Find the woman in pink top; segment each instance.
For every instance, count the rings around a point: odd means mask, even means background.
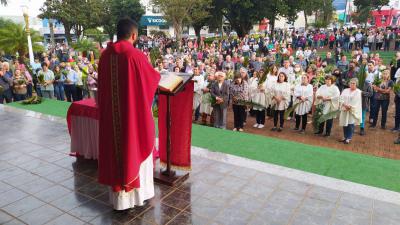
[[[28,70],[26,68],[24,64],[20,64],[19,67],[20,71],[21,69],[21,74],[26,78],[27,82],[27,98],[28,98],[32,97],[33,87],[33,82],[32,77]]]
[[[98,75],[96,71],[94,69],[92,64],[89,64],[88,69],[87,85],[88,87],[90,97],[94,98],[95,96],[95,92],[97,92],[97,83]]]

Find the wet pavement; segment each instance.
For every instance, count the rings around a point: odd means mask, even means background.
[[[83,224],[197,224],[222,224],[233,225],[238,224],[305,225],[322,224],[337,225],[354,224],[365,225],[400,225],[400,205],[380,201],[295,180],[194,155],[192,159],[192,170],[189,180],[180,186],[173,188],[156,184],[156,196],[144,206],[120,212],[114,211],[108,203],[108,188],[96,182],[97,170],[96,160],[79,160],[68,155],[70,141],[65,120],[29,113],[23,113],[19,110],[5,110],[0,106],[0,224],[64,224],[68,225]]]

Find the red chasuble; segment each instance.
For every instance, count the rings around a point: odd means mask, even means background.
[[[123,190],[127,192],[133,189],[140,187],[139,172],[141,163],[150,155],[154,148],[155,140],[155,131],[154,122],[152,114],[152,103],[160,78],[160,74],[155,71],[144,54],[140,51],[132,46],[128,41],[122,40],[115,43],[109,43],[106,49],[102,54],[99,62],[98,95],[99,117],[99,182],[112,187],[115,192]]]

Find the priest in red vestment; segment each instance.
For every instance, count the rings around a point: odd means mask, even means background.
[[[117,42],[108,44],[101,56],[99,64],[98,87],[99,127],[99,182],[106,185],[110,186],[110,200],[116,210],[122,210],[134,207],[136,205],[143,205],[145,200],[152,198],[154,194],[153,171],[153,163],[152,152],[155,147],[155,129],[152,111],[152,103],[161,75],[153,69],[146,56],[133,46],[138,37],[138,24],[130,19],[121,19],[117,25]]]

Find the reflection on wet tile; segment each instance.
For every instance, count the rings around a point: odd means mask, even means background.
[[[57,219],[53,220],[48,223],[45,224],[47,225],[81,225],[86,223],[72,216],[67,214],[64,214],[60,216]]]
[[[79,192],[85,195],[89,196],[93,198],[97,198],[96,197],[101,195],[108,191],[108,188],[105,186],[94,181],[78,189],[78,193]]]
[[[182,212],[169,223],[167,224],[170,225],[201,225],[208,224],[210,221],[207,219],[206,218],[191,214],[186,212]]]
[[[173,192],[161,201],[167,205],[171,206],[178,209],[183,209],[187,207],[191,202],[191,199],[196,197],[189,193],[177,190]]]
[[[18,187],[22,190],[28,193],[33,194],[49,188],[55,185],[53,183],[42,178],[40,178],[38,179],[20,186]]]
[[[68,212],[70,213],[70,214],[75,216],[84,221],[88,222],[92,220],[96,217],[104,213],[108,212],[112,210],[110,207],[99,202],[94,200],[92,200],[79,206]]]
[[[29,197],[24,198],[4,207],[3,209],[10,214],[16,217],[17,217],[33,210],[42,206],[46,204],[45,202],[41,201],[36,198],[32,196],[27,196]]]
[[[66,180],[61,182],[60,184],[63,186],[72,190],[78,189],[93,182],[94,182],[94,180],[88,177],[76,174],[74,174],[74,176]]]
[[[55,200],[60,198],[69,193],[71,193],[71,190],[59,185],[56,185],[52,187],[44,190],[33,195],[39,199],[45,202],[49,203]]]
[[[62,214],[63,214],[63,212],[56,208],[49,205],[45,205],[21,216],[20,219],[24,221],[26,223],[32,225],[40,225],[50,221],[56,218]]]
[[[81,205],[91,200],[90,198],[83,195],[75,192],[72,192],[52,202],[51,204],[65,211],[68,211]]]
[[[168,222],[177,215],[180,211],[180,210],[171,207],[163,204],[159,204],[151,208],[144,212],[145,213],[139,217],[143,218],[143,219],[152,223],[160,224],[164,224]]]

